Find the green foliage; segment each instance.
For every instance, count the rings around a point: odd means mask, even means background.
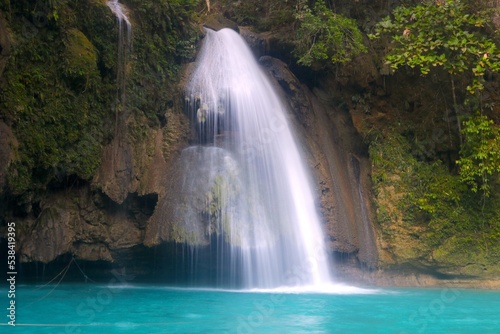
[[[393,18],[387,17],[376,25],[376,34],[369,36],[376,39],[382,35],[390,35],[395,45],[386,57],[387,62],[395,70],[404,65],[419,68],[423,75],[428,74],[433,67],[442,67],[451,74],[466,73],[471,74],[473,78],[467,88],[470,93],[483,89],[484,75],[487,71],[500,72],[500,52],[495,42],[486,35],[483,28],[487,20],[478,13],[470,13],[465,1],[457,0],[433,1],[427,0],[418,5],[409,7],[403,6],[396,8],[393,13]]]
[[[70,175],[85,180],[91,180],[100,163],[102,147],[110,140],[113,135],[117,86],[118,26],[114,15],[104,1],[78,1],[71,4],[62,0],[52,0],[47,2],[20,0],[1,4],[1,9],[8,12],[6,17],[15,42],[0,83],[0,118],[11,126],[19,143],[15,161],[10,166],[7,176],[9,191],[21,201],[28,203],[33,194],[41,192],[52,182],[61,182]],[[179,63],[192,57],[197,36],[190,25],[197,0],[148,1],[128,0],[134,33],[132,54],[127,61],[127,108],[147,115],[155,124],[159,123],[157,114],[164,115],[168,102],[173,99],[168,93],[174,85]]]
[[[220,0],[217,2],[221,3],[222,7],[231,10],[230,15],[231,18],[240,24],[245,25],[254,25],[260,28],[265,29],[265,24],[261,23],[261,19],[264,15],[265,10],[265,6],[263,6],[263,2],[259,3],[253,3],[249,1],[241,1],[235,2],[231,0]]]
[[[344,63],[349,61],[357,55],[367,50],[363,42],[363,37],[357,26],[357,22],[338,13],[334,13],[324,0],[311,1],[305,0],[264,0],[257,2],[243,1],[217,0],[229,14],[231,18],[244,25],[251,25],[259,30],[274,32],[286,49],[289,47],[298,63],[305,66],[324,67],[332,63]]]
[[[111,104],[114,88],[109,82],[115,76],[110,73],[101,73],[98,66],[101,61],[99,55],[105,55],[107,51],[96,47],[90,38],[81,31],[88,30],[84,20],[77,22],[76,17],[72,11],[82,9],[78,7],[71,9],[64,2],[54,1],[48,6],[41,8],[35,4],[25,1],[13,3],[9,24],[15,37],[16,43],[13,47],[13,54],[9,59],[0,86],[0,117],[10,123],[19,143],[16,160],[11,164],[8,174],[8,185],[11,193],[22,197],[26,194],[42,191],[51,182],[73,175],[89,181],[99,164],[101,149],[108,130],[106,126],[112,117]],[[85,14],[92,18],[89,22],[94,25],[106,25],[107,20],[114,22],[112,16],[95,16]],[[113,34],[105,34],[100,37],[112,46],[114,40]],[[93,10],[85,9],[89,12],[101,13],[99,9],[107,5],[98,3]],[[35,14],[40,23],[31,23]]]
[[[370,145],[370,156],[372,160],[372,176],[379,219],[383,219],[384,226],[390,226],[399,215],[406,224],[426,227],[420,237],[427,249],[434,249],[441,246],[444,241],[454,236],[458,240],[469,238],[471,234],[481,233],[482,237],[476,240],[477,244],[496,239],[500,214],[500,196],[496,195],[488,198],[484,198],[468,191],[467,187],[462,181],[462,176],[451,173],[440,161],[429,163],[417,160],[411,153],[411,146],[407,138],[392,132],[386,136],[379,136]],[[397,196],[391,197],[392,202],[388,204],[387,198],[383,199],[383,192],[390,188]],[[388,205],[398,207],[399,213],[395,214]]]
[[[481,189],[484,196],[489,197],[491,190],[491,186],[492,182],[498,182],[500,173],[500,127],[495,125],[493,121],[482,115],[475,115],[463,123],[462,133],[466,136],[460,152],[460,159],[456,162],[460,167],[460,175],[461,181],[469,185],[474,193]]]
[[[63,60],[65,74],[74,79],[85,78],[85,88],[92,84],[96,84],[97,79],[99,75],[97,67],[97,56],[95,48],[92,44],[82,32],[73,28],[68,31],[65,43],[65,50]]]
[[[194,9],[198,1],[194,0],[159,1],[147,2],[136,0],[132,0],[127,3],[130,7],[135,19],[133,29],[133,60],[131,64],[129,79],[127,86],[127,110],[137,113],[144,113],[151,125],[158,126],[161,118],[167,109],[167,105],[173,103],[173,88],[178,77],[178,72],[182,63],[193,59],[200,33],[192,23],[195,15]]]
[[[294,16],[298,9],[306,0],[276,0],[248,1],[218,0],[212,0],[213,3],[223,9],[224,14],[241,25],[247,26],[250,25],[259,30],[264,31],[287,31],[296,30],[293,26],[295,22]]]
[[[375,198],[379,220],[383,219],[382,229],[399,236],[417,232],[419,252],[411,256],[435,259],[439,262],[454,265],[461,265],[460,261],[478,261],[488,266],[497,263],[499,258],[500,186],[500,128],[486,117],[477,115],[462,123],[461,117],[457,120],[462,138],[459,157],[457,162],[458,149],[454,150],[451,142],[455,135],[450,124],[442,124],[440,117],[430,111],[426,117],[432,121],[432,126],[399,118],[391,124],[398,124],[398,128],[383,127],[384,133],[374,137],[370,145],[370,155],[373,165],[372,173]],[[487,30],[487,21],[478,10],[474,10],[466,6],[467,1],[446,0],[442,1],[423,1],[413,6],[402,6],[395,9],[392,17],[387,17],[376,25],[376,33],[369,38],[389,36],[392,43],[385,60],[395,70],[405,66],[419,69],[422,75],[426,75],[438,68],[450,73],[455,112],[466,110],[457,105],[455,82],[463,83],[471,95],[483,89],[485,73],[500,72],[500,58],[498,46]],[[438,155],[448,160],[446,166],[438,159]],[[468,111],[480,107],[468,105]]]
[[[298,59],[298,63],[306,66],[310,66],[314,63],[329,60],[333,63],[343,63],[349,61],[355,56],[366,51],[363,41],[362,35],[356,25],[356,21],[345,17],[339,14],[334,13],[328,8],[323,0],[318,0],[312,9],[306,6],[294,15],[300,24],[294,41],[295,47],[294,53]]]

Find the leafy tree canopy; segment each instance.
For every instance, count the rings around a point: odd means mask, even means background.
[[[299,27],[296,33],[295,43],[295,54],[298,59],[298,63],[306,66],[310,66],[314,63],[324,61],[329,59],[332,63],[343,63],[349,61],[355,56],[363,52],[366,52],[366,48],[363,43],[362,35],[357,26],[356,21],[335,13],[329,9],[323,0],[317,1],[312,9],[306,5],[297,11],[295,17],[299,23]]]
[[[498,46],[483,32],[487,19],[478,13],[471,13],[465,1],[457,0],[444,0],[432,1],[428,0],[411,7],[402,6],[395,9],[392,17],[388,16],[376,25],[376,33],[369,36],[376,39],[382,35],[390,35],[395,45],[386,57],[386,61],[395,70],[404,65],[419,68],[423,75],[428,74],[432,67],[442,67],[451,74],[467,72],[471,73],[473,78],[467,88],[470,93],[483,89],[484,76],[487,71],[500,72],[500,54]]]

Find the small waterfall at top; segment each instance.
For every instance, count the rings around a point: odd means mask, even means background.
[[[130,51],[131,41],[132,27],[127,15],[125,7],[116,0],[110,0],[106,4],[116,16],[118,23],[118,47],[117,70],[117,83],[118,87],[117,94],[117,101],[120,105],[117,109],[117,119],[118,117],[118,110],[122,110],[125,108],[126,92],[126,64],[128,52]]]
[[[300,157],[298,148],[286,119],[287,112],[266,76],[261,70],[249,48],[237,33],[229,29],[223,29],[217,32],[208,29],[198,60],[197,65],[188,85],[186,99],[193,121],[197,126],[200,145],[187,148],[182,152],[181,159],[182,180],[175,212],[176,232],[184,235],[187,243],[206,238],[209,242],[210,249],[216,256],[217,286],[250,288],[305,287],[320,288],[330,283],[329,267],[320,223],[316,210],[308,173]],[[193,265],[192,271],[197,272],[205,263]]]

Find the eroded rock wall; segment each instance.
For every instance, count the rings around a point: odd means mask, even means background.
[[[70,254],[80,260],[114,262],[121,251],[144,245],[150,247],[174,241],[169,226],[169,217],[165,217],[161,205],[176,196],[175,181],[180,171],[175,170],[180,151],[188,145],[191,129],[183,112],[181,92],[190,72],[191,64],[181,75],[174,105],[164,111],[165,124],[159,127],[149,126],[147,118],[130,112],[117,125],[114,138],[104,147],[99,168],[90,184],[84,183],[74,188],[57,190],[47,194],[37,205],[36,214],[23,218],[19,251],[21,261],[48,263],[65,254]],[[375,267],[378,260],[369,198],[368,165],[365,148],[358,137],[348,113],[332,103],[328,89],[318,88],[312,91],[298,80],[282,61],[266,56],[259,60],[282,93],[283,101],[290,106],[290,119],[294,125],[309,166],[312,171],[318,198],[318,210],[321,214],[330,249],[334,253],[341,254],[366,267]],[[243,28],[243,35],[252,38],[256,54],[268,51],[267,41]]]
[[[349,113],[335,106],[327,89],[317,88],[312,91],[298,80],[282,61],[264,55],[259,60],[276,81],[276,87],[282,91],[283,101],[289,105],[299,140],[302,144],[302,148],[314,177],[321,215],[331,251],[345,257],[352,257],[361,265],[371,268],[376,267],[378,258],[374,228],[370,203],[369,163],[366,150],[352,123]]]

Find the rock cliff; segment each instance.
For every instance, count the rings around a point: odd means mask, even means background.
[[[189,25],[184,8],[163,8],[130,0],[127,4],[135,32],[132,53],[127,62],[127,103],[114,102],[117,89],[115,66],[117,32],[115,18],[102,2],[82,1],[77,10],[90,13],[72,21],[50,19],[48,26],[36,26],[37,33],[48,38],[57,31],[76,29],[90,52],[93,79],[77,72],[51,76],[37,68],[41,77],[12,77],[19,67],[12,57],[12,50],[27,43],[16,21],[6,19],[0,12],[0,82],[9,94],[2,102],[11,109],[3,111],[0,118],[0,230],[3,236],[7,221],[16,221],[19,259],[25,266],[26,277],[37,277],[39,265],[47,268],[47,277],[55,275],[73,258],[91,269],[109,274],[112,269],[124,269],[138,277],[160,279],[168,277],[181,266],[183,248],[170,225],[172,215],[168,208],[175,200],[178,180],[183,167],[179,162],[180,152],[192,142],[193,130],[184,112],[183,89],[193,67],[195,46],[202,33]],[[394,74],[380,61],[380,50],[372,50],[337,68],[324,73],[298,66],[291,61],[290,48],[275,32],[256,33],[251,27],[238,26],[219,14],[207,19],[207,26],[217,28],[229,25],[245,38],[287,105],[302,150],[314,177],[318,209],[338,276],[347,280],[389,285],[438,285],[452,278],[491,278],[500,273],[494,252],[455,253],[462,241],[451,238],[438,245],[425,241],[428,234],[427,217],[412,215],[416,224],[409,224],[401,206],[408,188],[397,188],[400,174],[374,175],[374,156],[371,148],[376,138],[393,136],[395,127],[413,140],[412,151],[422,148],[422,161],[440,158],[453,170],[458,153],[449,109],[444,108],[442,120],[425,114],[424,110],[440,110],[440,104],[451,105],[450,92],[441,84],[447,77],[446,73],[437,73],[430,83],[412,72]],[[101,119],[86,128],[86,122],[70,137],[87,136],[83,145],[76,138],[56,152],[76,152],[76,156],[84,156],[85,170],[71,169],[76,163],[72,156],[56,161],[48,159],[40,136],[32,144],[43,149],[28,156],[20,148],[20,136],[24,142],[21,113],[31,110],[57,110],[59,95],[52,101],[42,93],[32,93],[52,79],[64,88],[58,93],[71,103],[66,113],[73,116],[76,106],[85,106],[82,118],[89,118],[91,108],[98,104]],[[426,126],[437,123],[440,131],[437,139],[419,141],[419,134],[401,128],[412,123]],[[491,78],[482,98],[498,111],[498,79]],[[31,185],[19,176],[26,166],[33,168],[30,177],[41,184]],[[47,124],[77,121],[65,114],[62,119],[57,113],[52,120],[40,119]],[[33,20],[31,16],[16,7],[11,17]],[[24,87],[18,91],[5,88],[10,81]],[[43,168],[34,168],[32,158],[44,163]],[[19,181],[20,193],[10,190],[15,181]],[[50,50],[49,60],[59,51],[59,45]],[[74,13],[72,8],[58,8],[63,14]],[[378,176],[388,182],[374,185]],[[105,97],[97,99],[101,91]],[[69,38],[64,32],[59,37]],[[171,13],[175,9],[179,17]]]

